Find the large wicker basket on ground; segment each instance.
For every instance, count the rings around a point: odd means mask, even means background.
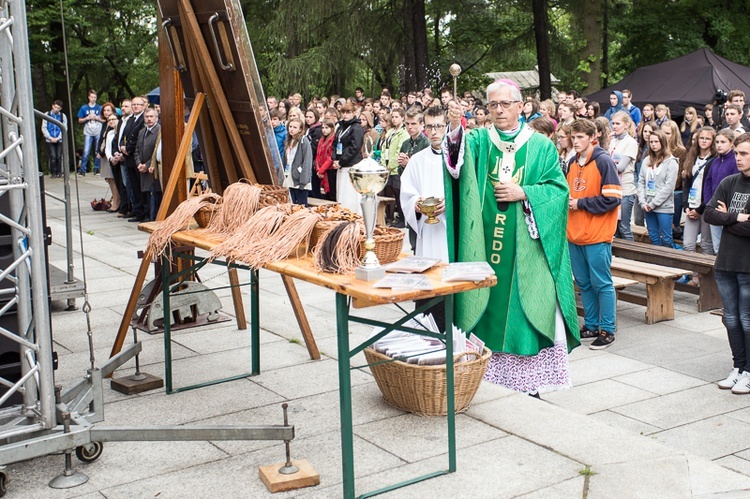
[[[396,408],[422,416],[432,416],[447,415],[446,365],[422,366],[398,361],[367,347],[364,351],[368,363],[371,364],[370,369],[385,400]],[[481,356],[476,352],[456,354],[456,359],[466,355],[475,357],[471,360],[454,364],[455,409],[457,413],[466,412],[479,387],[491,356],[491,351],[486,348]]]

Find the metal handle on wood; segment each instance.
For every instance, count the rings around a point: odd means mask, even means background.
[[[186,71],[186,67],[184,61],[184,56],[177,46],[176,46],[169,29],[172,27],[172,19],[165,19],[162,24],[169,49],[171,62],[175,70],[182,72]]]
[[[216,54],[219,65],[223,70],[230,71],[234,71],[234,66],[231,62],[227,63],[223,60],[222,54],[219,45],[218,39],[216,33],[215,27],[216,21],[220,20],[220,15],[218,12],[209,17],[208,24]]]

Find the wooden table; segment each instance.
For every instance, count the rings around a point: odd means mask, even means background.
[[[355,487],[351,377],[351,358],[379,339],[395,329],[403,330],[438,338],[446,344],[446,372],[448,444],[448,469],[433,472],[382,488],[365,495],[369,496],[389,491],[424,480],[456,471],[455,415],[453,353],[451,326],[453,322],[453,294],[493,286],[498,282],[494,276],[479,282],[442,282],[442,274],[444,266],[436,267],[425,273],[434,288],[430,291],[382,289],[373,287],[373,283],[359,280],[352,275],[339,275],[316,271],[309,255],[270,263],[263,268],[290,278],[295,278],[335,291],[337,328],[343,487],[343,498],[351,499],[355,498]],[[405,316],[391,324],[350,314],[349,298],[354,308],[358,308],[418,300],[426,301],[411,313],[404,311]],[[259,307],[259,289],[258,272],[251,269],[251,325],[252,375],[260,374]],[[438,334],[409,328],[402,326],[416,315],[424,312],[441,301],[445,303],[445,322],[447,331]],[[207,235],[204,229],[192,229],[178,232],[172,236],[172,241],[177,244],[194,246],[209,251],[223,239]],[[349,344],[349,322],[384,328],[381,332],[353,348]],[[158,226],[157,221],[138,225],[143,230],[151,232]],[[169,310],[169,286],[164,286],[165,311]],[[165,334],[168,329],[169,318],[165,316]]]

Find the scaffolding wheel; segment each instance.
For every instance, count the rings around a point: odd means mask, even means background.
[[[103,443],[96,441],[76,448],[76,457],[81,461],[85,463],[91,463],[95,461],[102,455],[103,449]]]
[[[0,472],[0,497],[4,497],[5,496],[7,492],[7,488],[8,478],[6,473],[1,471]]]

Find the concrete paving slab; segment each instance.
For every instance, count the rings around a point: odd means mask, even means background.
[[[667,456],[657,459],[619,463],[613,463],[603,467],[592,466],[591,470],[596,473],[590,477],[588,497],[592,499],[612,497],[612,491],[619,491],[617,495],[622,498],[657,497],[661,499],[679,499],[690,497],[691,492],[690,485],[688,459],[683,456]]]
[[[297,438],[308,437],[325,433],[340,431],[339,393],[331,391],[324,393],[287,401],[290,424],[294,425]],[[403,415],[403,412],[392,407],[383,400],[375,383],[368,383],[354,387],[352,392],[353,408],[353,423],[356,429],[362,425],[376,421],[389,419]],[[278,402],[240,412],[212,417],[198,422],[207,425],[222,424],[279,424],[282,412]],[[218,441],[213,444],[234,456],[267,445],[269,443],[252,442]]]
[[[705,385],[705,381],[700,379],[678,373],[659,367],[656,367],[642,371],[615,377],[613,379],[622,383],[655,393],[662,395],[700,386]]]
[[[105,414],[107,425],[170,425],[191,423],[213,417],[221,416],[271,404],[278,404],[278,414],[274,421],[280,421],[282,398],[250,381],[243,379],[212,386],[210,389],[204,388],[168,395],[163,390],[151,392],[123,401],[113,402],[105,406]],[[268,422],[261,424],[272,424]]]
[[[270,495],[258,477],[257,467],[276,463],[284,460],[283,446],[270,447],[225,459],[196,468],[185,469],[145,480],[136,481],[116,488],[104,489],[103,493],[109,498],[155,497],[164,498],[174,498],[195,497],[196,491],[205,491],[207,483],[213,483],[211,497],[229,498],[240,497],[263,497],[288,498],[308,496],[313,497],[340,497],[341,493],[341,474],[340,446],[337,432],[294,440],[294,457],[308,459],[321,476],[321,486]],[[402,461],[356,436],[354,442],[356,476],[365,477],[402,465]],[[321,490],[327,487],[329,491],[338,491],[338,495],[329,495]],[[214,481],[216,476],[224,476],[220,486]]]
[[[661,367],[698,378],[710,382],[716,382],[725,378],[732,369],[731,354],[724,352],[707,355],[690,359],[662,363]]]
[[[661,429],[638,420],[630,418],[609,410],[602,411],[588,415],[611,426],[617,427],[631,432],[638,435],[648,435],[661,430]]]
[[[576,360],[570,361],[569,365],[573,386],[579,386],[585,384],[602,380],[605,376],[608,378],[617,376],[621,374],[626,374],[649,369],[650,365],[642,362],[607,352],[604,352],[598,355],[583,356]],[[597,351],[586,348],[589,352],[596,353]]]
[[[734,396],[726,391],[718,389],[715,385],[706,385],[674,393],[616,408],[613,411],[663,429],[669,429],[696,421],[719,415],[723,413],[744,408],[750,406],[750,397]]]
[[[736,497],[750,497],[750,478],[744,476],[738,473],[733,472],[714,463],[695,456],[688,455],[688,461],[690,473],[690,486],[693,497],[701,497],[702,495],[717,494],[722,494],[722,497],[729,497],[738,494],[744,494]]]
[[[612,350],[619,355],[654,365],[667,365],[674,363],[702,357],[710,353],[724,353],[727,359],[731,359],[727,342],[722,340],[699,333],[680,332],[672,328],[669,330],[662,330],[657,337],[651,338],[651,341],[643,342],[622,349]],[[664,344],[669,344],[669,348],[664,348]]]
[[[715,463],[723,467],[737,472],[742,474],[746,476],[750,476],[750,461],[739,457],[735,455],[730,455],[714,460],[714,464]]]
[[[614,380],[606,379],[577,387],[577,389],[552,392],[543,395],[543,399],[559,406],[585,414],[589,414],[613,408],[656,397],[654,393],[630,386],[621,384]]]
[[[514,436],[510,436],[458,450],[457,472],[412,485],[383,495],[384,498],[413,499],[422,499],[426,497],[447,497],[498,498],[513,497],[551,486],[578,476],[583,465],[569,458]],[[433,471],[444,469],[447,464],[447,456],[443,455],[358,480],[357,489],[360,493]],[[490,459],[480,459],[485,455]]]
[[[584,491],[585,481],[585,476],[578,476],[541,489],[517,497],[525,499],[549,499],[572,498],[580,498],[585,497]]]
[[[581,417],[571,418],[571,412],[552,404],[521,395],[517,395],[470,408],[467,414],[484,422],[561,454],[582,463],[599,466],[620,462],[648,460],[673,455],[679,455],[679,451],[667,447],[647,437],[639,436],[621,428],[617,428],[590,418],[583,423]],[[528,424],[529,421],[544,422],[544,424]]]
[[[424,418],[410,414],[404,414],[399,416],[380,420],[355,427],[355,434],[368,441],[386,450],[407,462],[415,462],[446,453],[447,449],[447,418],[439,417]],[[456,419],[457,448],[464,448],[507,436],[507,433],[464,415],[458,415]]]
[[[293,366],[282,369],[265,371],[253,380],[260,385],[288,399],[293,399],[331,391],[338,390],[338,367],[335,361],[325,358],[318,361]],[[372,376],[359,371],[352,371],[351,376],[352,386],[373,382]]]
[[[750,445],[750,423],[746,423],[730,417],[723,415],[688,424],[653,434],[656,439],[672,447],[685,450],[693,454],[713,460],[747,449]]]

